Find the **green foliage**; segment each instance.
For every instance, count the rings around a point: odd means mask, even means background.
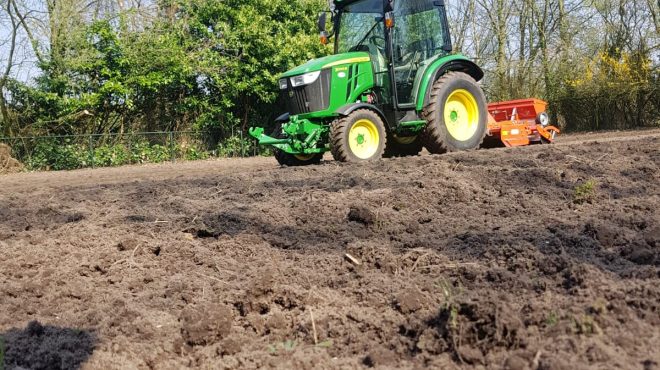
[[[171,159],[170,149],[164,145],[158,144],[152,144],[145,140],[142,140],[131,143],[130,158],[130,163],[160,163]]]
[[[217,151],[219,157],[239,157],[244,155],[244,153],[249,153],[254,141],[250,140],[243,139],[239,136],[232,136],[224,141],[218,144]]]
[[[178,150],[180,158],[187,160],[201,160],[210,158],[210,153],[201,149],[189,146],[179,146]]]
[[[246,136],[243,137],[235,135],[226,139],[219,143],[216,149],[218,157],[241,157],[253,155],[272,156],[272,151],[269,147],[259,146],[255,140]]]
[[[94,165],[99,166],[117,166],[125,164],[130,162],[131,154],[125,146],[121,145],[104,145],[94,149]]]
[[[114,143],[99,144],[93,140],[91,150],[87,136],[79,138],[49,139],[38,139],[35,145],[22,155],[22,159],[28,170],[69,170],[94,166],[104,167],[109,166],[119,166],[128,164],[159,163],[171,160],[173,156],[178,160],[195,160],[206,159],[216,154],[213,150],[209,150],[202,145],[192,145],[188,143],[175,143],[173,147],[168,144],[152,143],[145,138],[133,139],[124,139]],[[235,142],[231,141],[226,147],[236,148]],[[234,155],[239,156],[241,151],[236,149]]]
[[[40,169],[51,170],[70,170],[85,167],[91,163],[91,159],[88,151],[82,146],[73,142],[69,139],[64,139],[60,140],[40,140],[35,147],[25,163],[26,168],[30,170]]]
[[[317,40],[315,22],[317,12],[327,5],[323,0],[168,0],[157,3],[167,16],[157,17],[153,22],[137,28],[127,22],[131,14],[120,13],[118,18],[97,20],[88,24],[81,22],[69,24],[69,32],[58,37],[58,46],[40,66],[42,73],[31,86],[11,80],[7,88],[11,97],[10,105],[18,120],[16,127],[30,129],[23,134],[78,134],[126,131],[162,131],[217,128],[226,133],[255,124],[268,124],[278,112],[275,102],[277,94],[277,75],[296,65],[328,51]]]

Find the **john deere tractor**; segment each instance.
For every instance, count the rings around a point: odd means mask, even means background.
[[[322,43],[334,38],[334,54],[310,61],[283,74],[279,80],[281,97],[288,112],[276,119],[276,130],[269,136],[264,134],[264,128],[251,128],[250,132],[261,144],[275,147],[275,156],[280,164],[291,166],[314,164],[320,162],[324,153],[330,151],[336,160],[345,162],[370,161],[386,156],[417,155],[424,147],[432,153],[475,149],[481,144],[487,129],[488,113],[484,93],[477,83],[483,76],[483,71],[474,63],[462,55],[453,53],[444,0],[335,0],[330,2],[330,11],[321,13],[318,22]]]

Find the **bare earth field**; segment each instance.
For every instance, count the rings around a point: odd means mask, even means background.
[[[317,167],[279,168],[272,158],[222,160],[51,173],[29,173],[0,176],[0,338],[6,369],[158,369],[355,368],[624,369],[660,369],[660,130],[564,136],[554,145],[386,160],[370,164],[349,165],[328,161]]]

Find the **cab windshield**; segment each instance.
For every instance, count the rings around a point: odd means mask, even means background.
[[[384,26],[382,20],[383,0],[362,0],[341,8],[339,15],[339,31],[336,42],[337,53],[343,53],[353,51],[368,51],[375,46],[384,47]]]

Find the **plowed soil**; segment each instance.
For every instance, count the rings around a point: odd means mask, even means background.
[[[564,136],[557,144],[386,160],[368,164],[342,164],[330,161],[307,168],[279,168],[272,158],[223,160],[52,173],[17,174],[0,177],[0,336],[5,336],[7,368],[16,368],[27,339],[39,341],[45,329],[80,335],[82,339],[51,345],[55,352],[91,353],[82,364],[83,369],[276,368],[322,369],[376,367],[395,368],[586,369],[590,368],[659,369],[660,353],[660,130],[638,132]],[[76,352],[76,346],[83,338],[87,350]],[[65,366],[53,360],[51,369]]]

